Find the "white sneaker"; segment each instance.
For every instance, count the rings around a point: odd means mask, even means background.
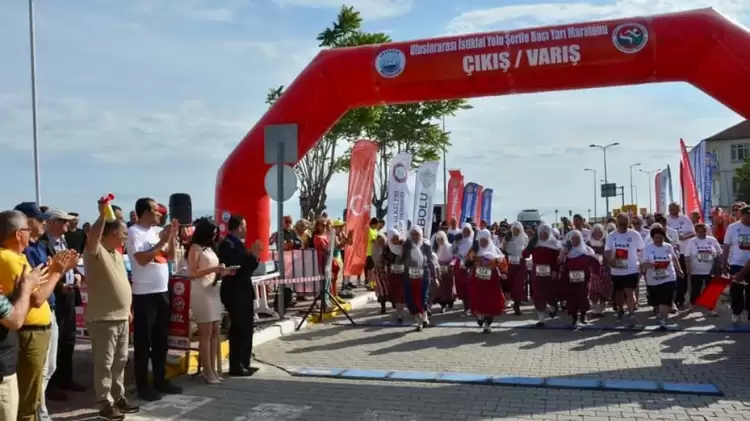
[[[735,323],[740,323],[741,321],[741,315],[732,315],[732,322]]]

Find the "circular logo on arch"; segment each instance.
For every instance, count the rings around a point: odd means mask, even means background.
[[[393,168],[392,172],[394,180],[399,183],[403,183],[407,180],[408,176],[408,171],[406,167],[403,163],[397,163]]]
[[[649,36],[647,28],[641,24],[633,23],[625,23],[616,27],[612,34],[613,45],[620,51],[627,54],[633,54],[639,52],[647,45]]]
[[[400,49],[388,49],[383,51],[382,51],[376,56],[375,65],[376,69],[380,75],[386,78],[394,78],[400,75],[405,68],[406,62],[406,56]]]

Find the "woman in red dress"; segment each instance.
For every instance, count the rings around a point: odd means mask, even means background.
[[[382,258],[387,268],[387,273],[389,298],[396,311],[396,315],[398,323],[403,323],[403,313],[405,305],[404,292],[404,288],[405,266],[402,261],[403,247],[403,239],[397,229],[391,229],[388,233],[388,245],[384,250]]]
[[[503,254],[492,242],[490,231],[484,229],[477,232],[478,247],[476,252],[472,251],[470,255],[474,262],[469,283],[471,302],[471,310],[476,315],[478,325],[483,328],[483,333],[489,333],[494,318],[502,314],[505,308],[505,299],[502,287],[501,274],[504,278],[507,274],[507,263]]]
[[[526,260],[524,259],[523,252],[527,246],[529,240],[520,222],[513,222],[510,227],[510,239],[503,242],[503,248],[509,265],[508,274],[510,291],[510,296],[513,301],[514,315],[521,315],[520,304],[526,300],[526,291],[525,287],[527,274]]]
[[[379,233],[372,248],[373,252],[372,256],[375,264],[375,267],[373,271],[375,280],[375,290],[377,299],[381,307],[381,314],[386,314],[386,304],[389,300],[389,291],[388,284],[387,265],[386,261],[383,257],[384,252],[387,247],[387,238],[385,233]]]
[[[545,223],[538,227],[537,234],[524,252],[524,257],[531,257],[533,262],[532,271],[532,299],[538,318],[537,327],[543,327],[548,317],[554,317],[559,307],[557,300],[559,271],[559,254],[562,244],[554,237],[551,227]]]
[[[440,281],[436,293],[436,301],[441,307],[441,312],[445,312],[447,308],[452,308],[455,300],[455,294],[454,290],[455,282],[454,278],[452,245],[448,241],[447,233],[440,231],[435,235],[435,242],[433,245],[433,250],[436,254],[440,270]]]
[[[611,281],[609,268],[606,261],[603,260],[603,256],[607,233],[601,224],[595,224],[592,229],[588,239],[587,244],[593,251],[596,258],[601,264],[598,271],[591,274],[591,278],[589,284],[589,298],[593,308],[593,316],[598,317],[602,317],[606,308],[606,304],[613,293],[613,287]]]
[[[458,239],[454,243],[454,254],[457,260],[454,266],[454,272],[455,286],[458,297],[463,303],[465,315],[470,315],[470,300],[468,284],[469,280],[469,271],[466,266],[466,261],[471,250],[474,244],[474,233],[471,225],[467,223],[463,226],[461,234],[457,235]]]
[[[587,246],[580,231],[574,230],[568,233],[566,240],[570,247],[565,253],[565,262],[561,275],[561,281],[567,283],[566,294],[566,309],[568,313],[572,318],[572,325],[575,326],[586,323],[586,314],[590,308],[588,295],[589,289],[589,283],[592,277],[591,275],[599,271],[599,262],[595,256],[594,250]]]

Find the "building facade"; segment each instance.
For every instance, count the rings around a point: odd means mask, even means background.
[[[711,198],[712,206],[719,206],[723,208],[729,208],[737,199],[738,183],[734,175],[736,169],[743,165],[746,159],[750,158],[750,120],[747,120],[703,140],[706,152],[713,154],[714,158],[714,168],[712,172],[712,190]],[[699,186],[699,196],[703,195]]]

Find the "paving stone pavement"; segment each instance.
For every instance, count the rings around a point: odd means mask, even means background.
[[[662,332],[626,332],[498,330],[486,336],[473,329],[433,328],[417,333],[407,329],[318,325],[256,348],[257,360],[268,362],[256,376],[248,379],[231,379],[216,387],[187,377],[176,380],[186,388],[184,395],[144,406],[141,413],[126,418],[131,421],[481,421],[507,420],[578,421],[635,421],[658,420],[689,421],[750,421],[750,385],[745,385],[745,379],[750,378],[750,334]],[[724,397],[543,389],[472,385],[453,385],[426,383],[380,382],[295,378],[275,367],[320,367],[469,372],[488,374],[511,374],[527,376],[588,377],[714,383],[725,393]],[[76,421],[94,419],[90,402],[77,407],[54,411],[55,420]],[[357,318],[383,319],[371,307],[354,313]],[[681,323],[715,323],[693,314],[682,319]],[[447,320],[466,320],[456,314],[435,316]]]

